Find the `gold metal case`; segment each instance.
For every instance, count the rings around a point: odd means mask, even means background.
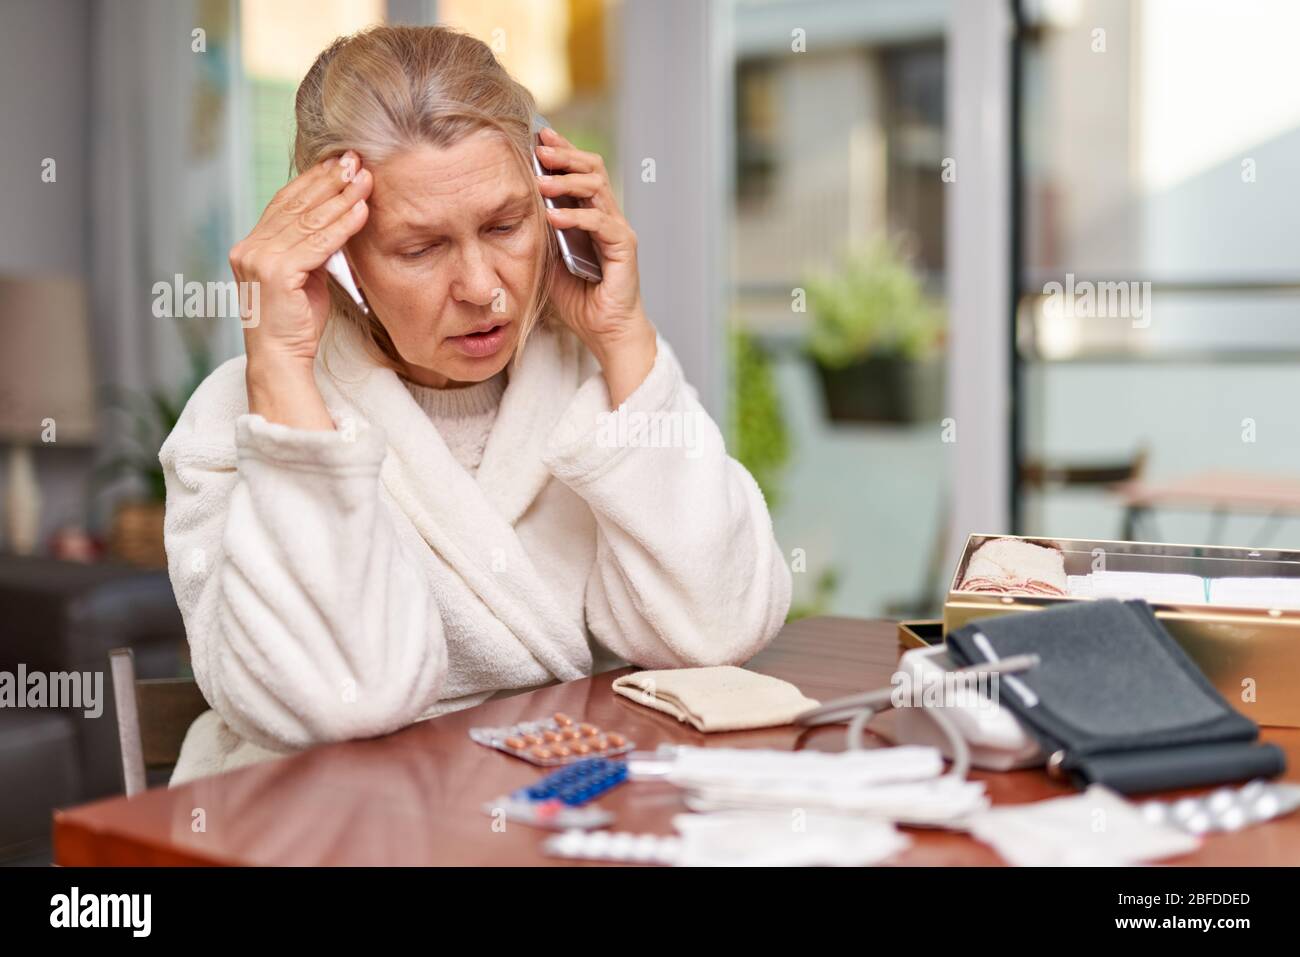
[[[1157,617],[1231,705],[1261,725],[1300,727],[1300,609],[1151,602]],[[972,553],[990,539],[1013,538],[1060,547],[1064,555],[1066,575],[1085,575],[1100,567],[1108,570],[1192,574],[1204,577],[1259,577],[1300,578],[1300,552],[1276,550],[1081,539],[1051,539],[975,533],[969,537],[953,575],[944,608],[943,635],[976,619],[1052,607],[1065,602],[1096,600],[1088,597],[1051,597],[1036,595],[1003,595],[963,591],[959,587]]]

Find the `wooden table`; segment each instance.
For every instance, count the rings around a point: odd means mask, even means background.
[[[1266,513],[1272,520],[1283,516],[1300,514],[1300,477],[1214,470],[1161,481],[1133,480],[1112,487],[1124,505],[1122,536],[1127,541],[1139,541],[1138,524],[1156,509],[1209,511],[1213,517],[1213,526],[1203,539],[1209,542],[1218,542],[1224,520],[1228,514]],[[1148,541],[1160,541],[1158,534],[1149,530]],[[1263,538],[1251,544],[1261,548],[1265,543]]]
[[[170,789],[153,789],[131,799],[115,798],[55,813],[54,858],[60,865],[554,865],[538,851],[546,832],[513,823],[499,833],[481,805],[537,778],[534,767],[469,741],[467,728],[478,725],[500,726],[559,711],[628,732],[642,750],[664,743],[841,750],[843,727],[804,730],[792,727],[706,735],[610,692],[615,672],[532,691],[424,722],[383,738],[321,746],[303,753]],[[893,622],[822,617],[791,623],[749,667],[790,681],[819,701],[888,683],[899,651]],[[1236,834],[1210,837],[1198,853],[1171,863],[1229,865],[1300,864],[1299,814]],[[670,834],[672,816],[684,809],[678,790],[659,782],[624,785],[601,800],[614,813],[618,829]],[[897,860],[908,865],[986,865],[1002,863],[990,848],[960,834],[911,831],[915,843]],[[1040,770],[997,774],[979,772],[996,804],[1017,803],[1073,793]],[[1265,729],[1264,737],[1287,749],[1291,780],[1300,782],[1300,729]],[[885,714],[871,727],[889,730]]]

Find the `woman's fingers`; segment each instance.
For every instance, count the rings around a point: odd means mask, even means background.
[[[254,242],[251,237],[237,244],[231,251],[231,265],[239,279],[274,283],[277,287],[298,288],[305,280],[305,276],[323,265],[330,255],[343,247],[350,238],[362,229],[368,217],[368,206],[364,200],[358,200],[339,216],[316,231],[301,237],[299,242],[285,248],[274,248],[265,242]]]
[[[328,159],[302,174],[276,194],[251,234],[232,250],[232,267],[250,277],[268,281],[276,278],[295,284],[302,275],[318,268],[363,227],[368,215],[366,200],[373,187],[373,175],[360,167],[360,157],[350,150],[342,156]]]
[[[552,127],[547,126],[540,129],[539,134],[544,144],[554,146],[571,146],[572,144],[565,137]]]
[[[296,244],[276,254],[277,258],[282,258],[285,267],[295,273],[309,272],[322,266],[329,257],[344,246],[350,238],[362,229],[368,217],[368,204],[362,199],[345,208],[340,215],[319,229],[303,234]]]
[[[594,173],[546,174],[538,178],[539,189],[543,196],[553,197],[568,196],[597,200],[601,198],[609,183],[604,176]]]
[[[574,145],[555,129],[548,127],[543,127],[539,134],[542,146],[550,149],[554,148],[565,149],[574,149]]]
[[[342,191],[327,197],[316,205],[303,211],[285,225],[279,233],[268,241],[270,248],[281,251],[291,248],[319,232],[348,212],[356,203],[367,199],[373,187],[373,177],[369,170],[362,169]]]
[[[355,152],[349,151],[342,156],[329,158],[296,178],[279,191],[268,205],[254,232],[262,238],[276,236],[295,221],[297,217],[341,192],[355,180],[361,167],[359,158]]]
[[[598,154],[579,150],[570,145],[544,145],[537,147],[537,154],[543,168],[552,171],[565,171],[572,173],[604,172],[603,158]]]
[[[554,227],[562,229],[576,227],[591,233],[603,247],[602,251],[608,254],[625,248],[631,250],[635,248],[636,236],[628,223],[620,216],[615,216],[596,208],[578,208],[568,209],[547,209],[548,218]]]
[[[541,133],[543,144],[537,148],[543,167],[557,171],[538,180],[542,195],[552,197],[566,195],[589,199],[594,207],[613,214],[618,212],[603,159],[599,154],[578,150],[564,137],[552,129],[544,127]]]

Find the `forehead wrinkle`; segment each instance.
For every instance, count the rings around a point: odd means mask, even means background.
[[[511,155],[504,151],[493,151],[495,161],[485,161],[477,150],[453,150],[452,162],[446,162],[446,150],[437,150],[438,158],[429,162],[402,153],[395,166],[392,160],[376,168],[376,185],[369,202],[373,213],[379,213],[381,218],[400,217],[388,227],[399,230],[426,230],[444,228],[452,223],[442,220],[445,210],[466,211],[482,220],[497,214],[510,204],[523,204],[531,197],[526,190],[517,191],[510,185],[510,195],[500,199],[498,186],[510,183],[510,172],[517,173]]]

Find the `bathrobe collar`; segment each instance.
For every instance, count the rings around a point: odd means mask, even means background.
[[[585,632],[562,615],[513,528],[552,476],[543,459],[550,434],[581,383],[580,355],[572,337],[543,325],[532,331],[518,365],[511,367],[508,383],[476,477],[459,464],[434,426],[393,371],[379,365],[366,353],[358,331],[343,323],[334,336],[324,378],[346,407],[330,410],[342,426],[349,405],[366,421],[385,430],[389,452],[381,469],[381,482],[429,546],[450,565],[539,662],[560,681],[590,674],[591,652]]]

